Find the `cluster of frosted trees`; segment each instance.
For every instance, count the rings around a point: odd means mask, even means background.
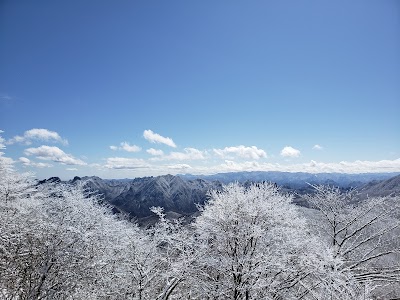
[[[238,184],[227,185],[222,191],[211,191],[209,201],[201,209],[201,214],[192,224],[184,226],[178,222],[167,220],[161,208],[154,208],[153,212],[159,216],[159,222],[153,227],[145,229],[114,215],[81,185],[36,185],[29,175],[16,173],[7,163],[6,159],[0,155],[0,299],[344,299],[372,299],[376,294],[388,299],[388,293],[395,293],[399,275],[399,219],[398,198],[382,198],[356,203],[352,193],[344,194],[333,188],[317,186],[317,193],[308,199],[319,210],[311,210],[313,215],[306,220],[296,206],[291,204],[292,197],[279,191],[274,185],[266,183],[244,187]]]

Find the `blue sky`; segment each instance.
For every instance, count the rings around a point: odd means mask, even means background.
[[[69,178],[75,175],[96,175],[107,178],[133,177],[171,173],[210,173],[245,170],[269,170],[323,172],[400,172],[400,4],[397,0],[371,1],[148,1],[19,1],[5,0],[0,2],[0,125],[6,149],[4,155],[13,158],[18,169],[34,171],[38,177],[58,176]]]

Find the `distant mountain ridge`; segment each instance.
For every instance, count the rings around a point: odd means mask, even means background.
[[[237,181],[239,182],[252,181],[258,182],[263,181],[267,181],[276,183],[281,186],[287,187],[293,189],[299,189],[307,187],[310,184],[328,184],[338,186],[343,188],[347,188],[351,187],[356,188],[374,180],[383,180],[388,179],[400,174],[400,173],[365,173],[357,174],[335,173],[320,173],[290,172],[266,171],[253,171],[251,172],[240,172],[220,173],[212,175],[195,175],[187,174],[179,176],[187,180],[191,180],[195,178],[199,178],[210,181],[219,181],[225,184],[226,183]]]
[[[174,216],[189,216],[197,211],[197,204],[203,204],[207,199],[207,192],[212,189],[221,189],[222,185],[230,182],[237,181],[247,184],[264,181],[274,182],[282,187],[282,192],[296,192],[294,203],[307,206],[300,195],[314,191],[309,184],[329,184],[346,189],[351,187],[358,188],[362,197],[384,195],[396,192],[400,195],[400,175],[395,177],[390,174],[318,174],[274,172],[239,172],[237,173],[228,173],[205,176],[182,175],[178,176],[168,175],[130,179],[102,179],[96,176],[84,177],[76,177],[68,182],[72,184],[83,180],[91,190],[102,195],[105,201],[113,206],[116,212],[123,212],[139,219],[148,218],[154,216],[150,208],[158,205]],[[53,177],[38,183],[58,183],[62,181],[57,177]]]
[[[393,195],[400,195],[400,175],[399,175],[389,179],[380,181],[373,181],[368,183],[359,189],[360,195],[364,197],[388,196]]]

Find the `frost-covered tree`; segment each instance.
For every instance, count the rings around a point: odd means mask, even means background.
[[[23,235],[27,238],[31,238],[33,234],[33,230],[29,229],[29,224],[26,217],[30,215],[35,209],[38,203],[34,197],[35,189],[30,174],[19,174],[13,168],[13,163],[12,159],[5,157],[3,152],[0,152],[0,297],[7,299],[13,298],[18,286],[17,277],[13,275],[18,272],[15,267],[19,263],[14,259],[21,257],[15,253],[19,251],[23,255],[29,255],[32,249],[23,246]],[[5,149],[4,141],[0,136],[0,150]],[[29,197],[33,201],[27,201]]]
[[[146,229],[140,228],[133,223],[119,221],[114,224],[114,235],[119,239],[111,242],[114,243],[109,246],[113,251],[112,255],[109,255],[107,267],[103,270],[111,288],[108,296],[117,299],[135,299],[139,300],[150,299],[186,299],[191,287],[187,288],[186,281],[192,269],[191,265],[196,259],[194,245],[191,241],[192,233],[178,221],[170,221],[166,219],[162,208],[152,208],[153,212],[159,216],[159,221],[153,226]]]
[[[359,201],[355,192],[341,192],[338,188],[327,186],[312,186],[317,190],[315,194],[305,197],[319,211],[320,217],[315,223],[321,238],[331,250],[332,256],[332,262],[340,262],[331,264],[331,269],[338,273],[345,274],[350,274],[361,288],[362,293],[366,291],[381,290],[377,292],[382,294],[382,287],[391,292],[395,289],[399,290],[400,272],[400,219],[400,202],[398,197],[386,197],[372,198]]]
[[[83,184],[51,184],[39,185],[27,175],[17,173],[1,160],[0,192],[0,299],[172,299],[171,295],[182,280],[187,265],[181,255],[186,252],[186,231],[179,222],[171,222],[166,220],[161,210],[154,210],[160,215],[160,222],[148,230],[140,229],[137,225],[112,215],[111,210],[104,206],[96,195],[89,192]]]
[[[3,149],[5,149],[4,140],[0,135],[0,138],[0,196],[0,201],[6,202],[11,201],[17,198],[23,198],[34,190],[33,186],[32,173],[23,173],[21,174],[15,171],[13,167],[13,160],[10,158],[4,156],[4,152],[1,151]]]
[[[315,270],[311,260],[313,258],[316,245],[308,232],[305,220],[301,218],[295,206],[291,204],[292,196],[287,194],[282,194],[274,184],[264,183],[245,187],[236,183],[225,186],[222,191],[211,191],[209,200],[202,209],[201,215],[197,219],[194,226],[198,236],[203,253],[197,267],[199,271],[193,285],[198,291],[200,299],[289,299],[294,298],[298,295],[306,295],[304,285]]]
[[[111,270],[113,253],[119,244],[119,237],[113,229],[124,227],[111,215],[110,210],[98,204],[98,197],[88,194],[83,185],[74,186],[66,185],[38,185],[32,179],[30,174],[20,174],[13,169],[12,160],[5,157],[0,152],[0,299],[67,299],[88,298],[98,299],[113,293],[116,285],[107,280],[107,274],[104,270]]]
[[[88,197],[84,192],[83,187],[71,187],[59,185],[48,190],[42,188],[34,194],[30,193],[26,198],[17,198],[7,206],[15,209],[3,210],[3,216],[1,225],[2,233],[2,249],[1,262],[2,266],[0,280],[3,289],[10,299],[40,299],[67,298],[79,290],[96,289],[97,273],[101,266],[102,248],[105,244],[103,230],[108,218],[103,207],[94,204],[95,199]]]

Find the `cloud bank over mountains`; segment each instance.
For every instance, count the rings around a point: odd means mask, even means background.
[[[12,138],[8,140],[0,137],[0,148],[8,155],[13,154],[14,163],[24,168],[33,170],[40,173],[41,169],[65,165],[64,170],[84,175],[95,175],[112,178],[152,176],[167,174],[191,173],[197,175],[244,171],[274,171],[320,173],[343,173],[400,172],[400,159],[372,161],[364,160],[332,162],[321,162],[316,160],[302,161],[303,153],[297,148],[290,146],[284,146],[279,153],[268,155],[265,150],[253,145],[227,146],[223,148],[199,149],[192,147],[178,147],[172,138],[163,136],[150,130],[144,130],[143,139],[134,141],[134,144],[125,141],[116,146],[109,146],[108,151],[118,151],[121,155],[105,155],[101,160],[89,163],[91,157],[76,156],[67,152],[56,146],[42,143],[57,143],[74,149],[73,145],[68,145],[68,141],[55,131],[34,128]],[[22,153],[11,153],[17,145],[22,146],[32,146],[22,150]],[[308,148],[311,153],[325,149],[317,144]],[[148,148],[149,144],[158,144],[158,148]],[[105,148],[102,153],[107,153]],[[174,151],[168,150],[174,147]],[[4,132],[0,132],[4,137]]]

